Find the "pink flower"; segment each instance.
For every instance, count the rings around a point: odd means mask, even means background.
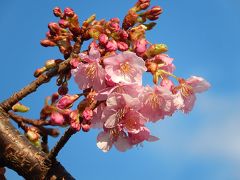
[[[169,79],[165,78],[161,81],[160,85],[165,88],[171,91],[174,87],[174,85],[172,81]]]
[[[146,87],[145,87],[142,93],[139,98],[142,103],[142,107],[140,111],[138,112],[143,113],[141,114],[150,120],[150,121],[155,122],[160,119],[163,119],[166,115],[170,115],[169,116],[173,114],[175,110],[175,108],[173,105],[173,97],[171,92],[167,89],[160,86],[155,86],[152,88],[148,86]]]
[[[106,106],[104,103],[102,103],[96,107],[93,111],[93,117],[91,121],[91,128],[103,128],[104,121],[103,121],[101,117],[102,117],[102,113],[104,109]]]
[[[99,63],[100,57],[100,52],[93,48],[91,48],[89,54],[90,55],[80,54],[80,58],[86,63],[80,62],[77,68],[72,70],[72,73],[77,84],[78,84],[79,88],[83,90],[91,87],[96,90],[103,89],[105,86],[105,72],[103,68]]]
[[[174,59],[169,57],[167,54],[159,54],[154,57],[154,61],[160,64],[162,64],[161,69],[162,69],[170,73],[174,73],[173,72],[176,68],[174,64],[172,63]]]
[[[56,111],[53,111],[51,114],[50,119],[50,123],[53,125],[63,125],[65,120],[63,115],[60,113]]]
[[[130,133],[129,134],[129,139],[131,144],[134,145],[138,144],[146,140],[146,141],[153,142],[158,140],[160,139],[154,136],[150,135],[150,130],[148,128],[144,127],[142,127],[140,132],[136,134]]]
[[[174,103],[177,109],[181,110],[185,113],[187,113],[191,111],[194,105],[196,98],[195,92],[196,93],[200,93],[210,88],[211,84],[201,77],[199,77],[193,76],[186,80],[182,79],[179,80],[180,85],[174,89],[178,90],[174,96]]]
[[[109,87],[99,91],[96,97],[96,100],[100,101],[107,100],[107,99],[111,93],[112,93],[127,94],[131,96],[132,97],[138,97],[138,96],[141,92],[143,87],[138,85],[138,84],[134,83],[136,84],[126,84],[120,83],[118,84],[113,87]]]
[[[122,82],[127,84],[132,83],[138,83],[140,86],[142,83],[142,73],[147,70],[146,69],[144,60],[136,55],[135,53],[128,51],[124,52],[114,56],[109,57],[105,59],[104,58],[105,69],[108,75],[111,76],[112,81],[116,83]]]
[[[97,138],[97,147],[103,151],[103,152],[107,152],[111,149],[113,145],[121,152],[123,152],[131,148],[132,146],[126,134],[127,133],[121,132],[119,134],[118,132],[110,131],[102,131],[104,132],[100,132]],[[117,133],[117,137],[115,133]]]
[[[133,45],[134,50],[136,53],[137,54],[142,54],[146,51],[148,42],[147,41],[146,39],[141,39],[136,41],[135,41]]]
[[[142,116],[143,115],[138,112],[138,110],[141,106],[139,101],[137,98],[133,98],[129,95],[125,94],[112,93],[109,97],[106,102],[107,105],[102,114],[102,120],[105,122],[104,125],[107,128],[113,128],[120,127],[128,132],[137,133],[139,132],[141,127],[143,126],[146,121],[146,118]]]
[[[109,40],[106,45],[106,50],[109,51],[116,51],[118,49],[117,42],[114,40]]]
[[[82,114],[85,120],[91,120],[93,116],[93,112],[91,108],[87,107],[86,107]]]
[[[100,44],[105,45],[107,44],[108,40],[108,36],[105,34],[100,34],[99,36],[99,40]]]

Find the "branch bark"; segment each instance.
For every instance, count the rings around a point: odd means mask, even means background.
[[[4,109],[0,107],[0,154],[1,160],[5,166],[16,171],[20,175],[27,179],[65,179],[69,180],[74,179],[65,169],[60,163],[55,160],[49,160],[48,156],[43,152],[35,147],[10,124],[8,114],[4,110]]]

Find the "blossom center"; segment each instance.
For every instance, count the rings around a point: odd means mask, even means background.
[[[118,111],[116,115],[116,118],[118,122],[122,120],[124,118],[127,111],[127,109],[125,108],[123,108],[119,110]]]
[[[187,97],[193,94],[193,88],[189,85],[187,83],[183,83],[182,85],[181,83],[181,90],[180,88],[181,94],[185,97]]]
[[[158,95],[154,93],[153,92],[150,96],[149,94],[148,100],[148,104],[149,102],[152,108],[153,109],[157,109],[159,107],[160,103],[160,99]]]
[[[130,66],[129,62],[125,62],[120,64],[120,69],[123,74],[128,74],[131,70],[131,64]]]
[[[90,63],[86,69],[86,74],[88,78],[89,76],[92,80],[95,76],[96,72],[96,68],[95,64],[92,63],[91,65]]]

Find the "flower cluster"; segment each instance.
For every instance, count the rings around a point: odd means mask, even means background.
[[[93,128],[98,128],[102,129],[97,138],[97,146],[104,152],[109,151],[113,145],[120,151],[125,151],[145,141],[153,142],[159,139],[152,135],[150,131],[146,126],[148,122],[156,122],[163,119],[167,116],[171,116],[178,110],[187,113],[191,111],[194,105],[196,98],[196,93],[200,93],[208,89],[211,85],[201,77],[193,76],[187,79],[181,78],[174,75],[175,66],[172,59],[165,53],[169,50],[165,44],[152,44],[146,38],[146,31],[150,30],[157,24],[154,22],[146,22],[157,20],[162,12],[162,8],[158,6],[154,6],[148,10],[150,4],[150,0],[139,0],[128,12],[124,19],[121,27],[119,18],[113,18],[108,21],[104,20],[95,21],[95,15],[91,16],[88,20],[84,21],[82,27],[79,25],[77,16],[72,9],[66,8],[63,13],[60,8],[54,8],[54,14],[61,19],[58,23],[50,23],[47,35],[47,39],[42,41],[42,46],[58,46],[61,52],[65,56],[70,57],[70,62],[71,74],[65,78],[65,84],[72,75],[84,97],[75,110],[70,109],[72,104],[78,99],[80,95],[68,95],[66,89],[63,94],[61,88],[59,91],[61,98],[52,96],[52,100],[51,105],[46,104],[42,111],[42,115],[45,119],[49,117],[52,125],[58,125],[62,126],[69,125],[78,132],[81,128],[86,132]],[[74,48],[70,43],[80,37],[84,40],[92,40],[87,50],[77,54],[71,54]],[[143,73],[150,73],[153,78],[154,86],[142,85]]]

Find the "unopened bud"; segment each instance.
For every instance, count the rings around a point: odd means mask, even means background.
[[[46,47],[50,47],[48,46],[52,47],[58,45],[56,43],[50,40],[46,39],[45,40],[41,40],[41,42],[40,42],[42,46]]]
[[[107,51],[115,51],[118,49],[117,42],[115,40],[112,40],[108,41],[108,42],[106,46]]]
[[[84,132],[88,132],[90,129],[90,125],[88,124],[81,124],[82,129]]]
[[[60,8],[59,7],[55,7],[53,10],[54,15],[57,17],[58,17],[62,16],[62,12]]]
[[[143,25],[146,27],[146,30],[150,30],[154,28],[152,27],[155,27],[157,23],[153,22],[146,24]]]
[[[68,7],[64,9],[64,15],[68,17],[73,17],[75,14],[73,10],[74,9],[72,9]]]
[[[92,119],[93,115],[93,112],[91,108],[87,107],[86,107],[82,114],[83,118],[88,121]]]
[[[67,88],[69,87],[63,85],[59,87],[58,90],[59,95],[66,95],[67,94],[69,89]]]
[[[34,73],[34,77],[38,77],[48,69],[44,66],[44,67],[37,69]]]
[[[125,17],[123,23],[123,28],[126,30],[133,26],[134,26],[137,21],[138,15],[135,11],[131,10],[130,9],[128,13]]]
[[[40,136],[36,128],[34,127],[29,127],[26,132],[26,134],[25,134],[28,139],[32,142],[38,141],[40,137]]]
[[[127,46],[129,45],[124,42],[117,42],[118,49],[121,51],[125,51],[128,50],[129,47]]]
[[[100,44],[104,45],[107,44],[108,40],[108,36],[105,34],[100,34],[99,37],[99,39],[98,39],[100,43]]]
[[[59,22],[58,22],[60,27],[65,28],[69,27],[69,21],[62,19],[60,19]]]
[[[47,60],[45,63],[45,67],[48,69],[54,68],[57,64],[54,59],[49,59],[51,60]]]
[[[96,15],[94,14],[90,16],[86,21],[89,25],[91,23],[96,19]]]
[[[18,102],[17,104],[16,102],[16,104],[12,106],[12,110],[15,112],[28,112],[29,111],[29,107],[26,106]]]
[[[77,95],[71,95],[73,96],[69,95],[66,95],[64,96],[58,101],[57,106],[58,108],[63,109],[70,107],[79,97],[79,95],[75,94]]]
[[[58,112],[57,111],[53,111],[51,114],[50,119],[51,125],[63,125],[65,121],[64,116]]]
[[[48,28],[49,28],[51,35],[52,33],[55,34],[59,34],[60,30],[61,30],[58,24],[54,22],[52,22],[48,24]]]
[[[79,119],[79,115],[78,110],[75,110],[71,112],[70,115],[70,124],[71,128],[75,130],[76,131],[80,131],[81,127]]]

